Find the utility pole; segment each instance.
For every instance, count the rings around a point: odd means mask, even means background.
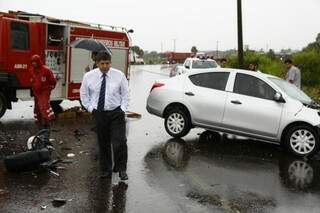
[[[216,59],[220,58],[219,57],[219,49],[218,51],[219,45],[219,41],[216,41]]]
[[[244,64],[243,47],[243,40],[242,23],[242,11],[241,0],[237,0],[237,7],[238,25],[238,64],[239,68],[244,68]]]
[[[173,52],[177,51],[176,50],[176,39],[173,39],[173,45],[174,43]]]
[[[163,53],[163,43],[161,41],[161,53]]]

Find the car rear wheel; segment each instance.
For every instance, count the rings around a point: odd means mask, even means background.
[[[320,147],[319,144],[319,137],[315,129],[307,125],[301,125],[293,127],[287,132],[285,139],[285,144],[288,150],[293,154],[300,157],[305,156],[310,156],[318,152]]]
[[[7,109],[7,105],[5,96],[0,92],[0,118],[4,115]]]
[[[172,109],[166,114],[165,121],[165,128],[168,134],[172,136],[172,137],[179,138],[184,136],[188,134],[191,128],[191,122],[189,117],[185,111],[181,109]]]

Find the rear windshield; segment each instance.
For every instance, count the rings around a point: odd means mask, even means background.
[[[218,66],[216,62],[215,61],[199,60],[195,60],[197,61],[193,61],[192,68],[195,69],[201,69],[212,68],[216,68]]]

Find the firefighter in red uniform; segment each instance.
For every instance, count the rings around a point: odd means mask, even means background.
[[[39,55],[33,55],[31,58],[31,70],[30,68],[32,90],[34,97],[34,115],[36,123],[40,129],[49,129],[49,124],[50,120],[54,119],[54,114],[50,106],[50,98],[51,90],[53,90],[56,84],[56,80],[51,70],[45,66],[43,64]],[[46,139],[49,139],[49,131],[47,137]]]

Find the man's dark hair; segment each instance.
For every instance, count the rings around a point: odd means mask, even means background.
[[[223,58],[219,61],[223,62],[227,62],[227,59],[225,58]]]
[[[284,63],[287,64],[287,63],[292,64],[294,62],[290,59],[289,58],[285,59]]]
[[[96,57],[96,61],[99,62],[103,60],[106,60],[111,61],[111,56],[108,52],[104,51],[101,51],[97,53]]]

